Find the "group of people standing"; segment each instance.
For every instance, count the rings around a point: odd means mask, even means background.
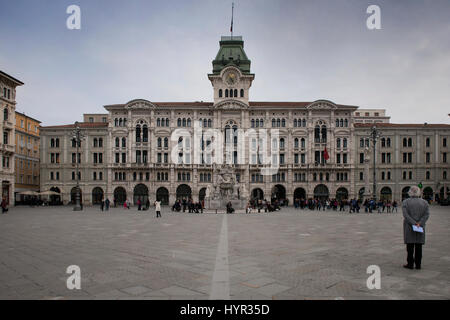
[[[361,203],[364,207],[366,213],[371,213],[377,209],[379,214],[385,212],[389,213],[393,212],[397,212],[398,205],[397,201],[390,201],[382,200],[375,202],[372,198],[371,200],[367,199],[363,203],[355,198],[349,200],[345,199],[314,199],[310,198],[306,200],[307,199],[298,199],[298,198],[294,200],[294,207],[298,209],[321,210],[323,211],[328,210],[332,210],[341,212],[345,212],[348,206],[349,213],[359,213],[361,207]]]
[[[178,212],[183,211],[183,214],[187,209],[189,213],[203,213],[204,207],[204,200],[196,202],[194,202],[192,198],[185,198],[181,199],[177,199],[173,206],[172,207],[172,211],[176,211]]]

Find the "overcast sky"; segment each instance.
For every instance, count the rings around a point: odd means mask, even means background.
[[[41,120],[43,125],[67,124],[82,119],[82,113],[102,113],[106,104],[124,103],[135,98],[142,98],[152,101],[212,101],[212,88],[206,74],[212,71],[211,63],[218,51],[220,36],[229,35],[232,1],[218,0],[126,0],[13,0],[0,0],[0,69],[24,82],[24,86],[18,89],[17,110]],[[255,78],[250,93],[251,101],[309,101],[327,99],[339,104],[349,104],[367,108],[385,108],[393,123],[450,123],[450,0],[277,0],[235,0],[234,35],[242,35]],[[68,30],[66,26],[66,9],[71,3],[81,7],[81,30]],[[381,7],[381,30],[368,30],[366,8],[373,3]]]

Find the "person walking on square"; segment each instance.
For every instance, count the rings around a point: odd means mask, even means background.
[[[101,206],[101,210],[103,213],[104,210],[105,202],[103,198],[102,197],[100,208]]]
[[[137,201],[138,209],[138,211],[141,211],[142,207],[142,203],[140,199],[140,197]]]
[[[8,210],[8,207],[7,202],[5,197],[3,197],[1,204],[2,210],[2,214],[6,214]]]
[[[160,206],[161,202],[157,200],[154,202],[156,214],[156,218],[161,217],[161,204]]]
[[[404,238],[404,242],[407,248],[407,263],[403,268],[413,269],[415,264],[416,269],[421,269],[422,255],[422,245],[425,244],[425,225],[429,217],[429,207],[428,202],[421,198],[421,192],[418,186],[412,186],[408,192],[409,198],[404,200],[402,204],[402,209],[404,220],[403,224]],[[423,232],[414,231],[413,226],[419,227],[423,227]]]
[[[394,200],[392,204],[392,213],[393,213],[395,209],[395,212],[399,212],[397,210],[397,206],[398,206],[396,201]]]
[[[110,207],[110,201],[108,197],[105,201],[105,205],[106,211],[108,211]]]

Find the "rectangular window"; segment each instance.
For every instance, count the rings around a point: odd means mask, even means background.
[[[341,163],[341,155],[340,154],[336,154],[336,163],[339,164]]]
[[[410,153],[412,152],[408,153],[408,163],[412,163],[412,153]]]
[[[343,163],[346,164],[347,164],[347,153],[344,153],[343,156]]]
[[[126,153],[122,153],[122,163],[126,163]]]
[[[359,174],[360,181],[364,180],[364,174],[365,173],[361,172]]]
[[[443,153],[443,162],[446,163],[447,163],[447,153]]]
[[[120,161],[119,157],[120,159],[120,154],[119,153],[115,153],[115,163],[119,163],[120,162],[119,159]]]

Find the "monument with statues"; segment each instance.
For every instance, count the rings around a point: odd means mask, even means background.
[[[219,165],[214,167],[213,176],[213,183],[207,187],[205,195],[205,205],[206,209],[213,209],[222,210],[226,209],[227,204],[231,202],[232,206],[236,210],[245,208],[248,200],[248,194],[244,184],[237,182],[234,168],[230,165]]]

